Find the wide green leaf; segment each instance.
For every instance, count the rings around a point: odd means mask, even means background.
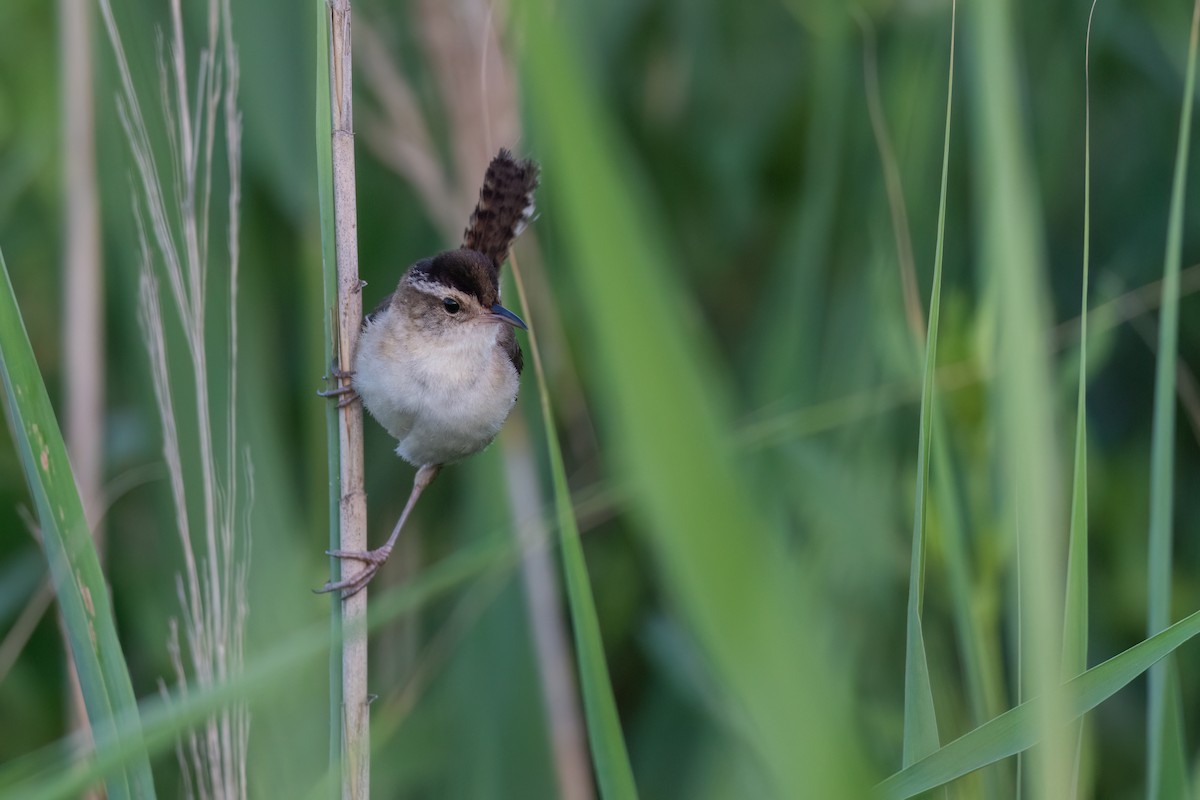
[[[592,758],[601,795],[609,800],[634,798],[638,796],[609,675],[598,618],[554,419],[549,392],[535,333],[531,330],[530,339],[546,436],[549,461],[553,482],[557,524],[564,568],[565,583],[577,654],[580,684]],[[535,36],[532,45],[535,52],[545,53],[547,43]],[[523,307],[526,303],[524,287],[519,275],[514,271]]]
[[[557,16],[546,4],[530,2],[526,8],[528,47],[525,76],[548,188],[555,198],[571,255],[561,266],[572,271],[582,291],[582,321],[600,382],[596,389],[611,442],[612,467],[627,480],[639,529],[657,560],[663,586],[718,677],[723,696],[712,698],[737,721],[775,793],[783,797],[854,797],[864,792],[867,770],[851,736],[849,691],[824,644],[820,614],[809,583],[787,551],[779,532],[768,527],[743,483],[723,432],[729,429],[716,400],[724,393],[718,376],[704,369],[698,335],[688,335],[687,290],[670,272],[670,252],[653,234],[643,205],[631,187],[639,185],[618,147],[614,124],[599,105]]]
[[[1043,742],[1031,763],[1031,797],[1058,800],[1069,792],[1069,737],[1057,697],[1061,673],[1064,568],[1062,555],[1065,506],[1061,492],[1055,397],[1046,342],[1050,313],[1043,226],[1031,149],[1022,123],[1020,83],[1012,2],[996,0],[973,7],[968,27],[974,64],[972,98],[975,116],[973,150],[975,200],[979,207],[978,267],[995,315],[993,353],[998,374],[991,384],[990,416],[996,441],[997,495],[1004,527],[1011,537],[1015,560],[1018,700],[1034,695],[1041,696]]]
[[[103,776],[109,798],[153,798],[155,793],[147,755],[140,743],[141,730],[133,688],[116,630],[107,588],[74,479],[62,435],[34,356],[2,254],[0,258],[3,283],[0,287],[0,372],[4,384],[6,401],[22,466],[36,506],[41,536],[73,660],[78,673],[97,754],[105,753],[120,745],[127,755]]]

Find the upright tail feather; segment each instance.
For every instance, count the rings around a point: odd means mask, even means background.
[[[512,243],[532,219],[535,211],[534,192],[538,184],[538,166],[531,160],[516,160],[508,149],[501,149],[488,166],[480,192],[477,205],[464,232],[463,247],[481,252],[493,260],[497,269],[507,257]]]

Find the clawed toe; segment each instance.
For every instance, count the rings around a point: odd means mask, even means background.
[[[332,581],[328,582],[321,588],[313,591],[318,594],[340,591],[342,600],[350,598],[367,586],[390,555],[390,548],[382,547],[375,550],[366,551],[344,550],[327,550],[326,554],[332,557],[347,559],[363,562],[365,568],[352,576],[336,582]]]
[[[313,591],[318,594],[340,591],[342,600],[349,599],[366,587],[373,578],[378,570],[379,565],[368,563],[362,571],[351,577],[337,582],[328,582],[319,589]]]
[[[351,559],[364,562],[378,566],[385,562],[390,555],[390,550],[382,547],[375,550],[364,551],[335,549],[325,551],[326,555],[333,557],[347,559]]]
[[[317,391],[316,394],[322,397],[334,397],[341,396],[337,404],[338,409],[343,408],[356,401],[361,399],[359,395],[353,387],[349,386],[345,386],[332,389]]]
[[[358,394],[351,384],[349,384],[329,389],[317,391],[317,395],[323,397],[340,397],[337,408],[343,408],[360,399]],[[343,370],[335,366],[330,366],[330,376],[326,376],[326,380],[331,378],[339,380],[351,380],[354,376],[354,372]]]

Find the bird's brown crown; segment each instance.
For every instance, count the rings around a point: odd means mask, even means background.
[[[418,262],[412,268],[413,278],[420,281],[451,287],[476,298],[485,309],[499,302],[498,265],[481,252],[462,248],[448,251]]]

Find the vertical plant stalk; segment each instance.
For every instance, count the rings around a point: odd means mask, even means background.
[[[95,152],[94,97],[92,85],[91,0],[59,0],[62,103],[63,192],[65,207],[64,311],[63,322],[66,401],[65,438],[81,498],[100,562],[104,563],[104,536],[98,524],[104,431],[105,376],[104,372],[103,275],[100,248],[99,213]],[[74,662],[68,660],[69,726],[72,731],[87,729],[87,713]]]
[[[1061,687],[1064,549],[1061,538],[1065,510],[1058,484],[1058,460],[1051,367],[1043,339],[1049,316],[1037,194],[1021,120],[1011,2],[994,1],[980,5],[969,26],[974,52],[975,138],[973,156],[982,176],[976,188],[981,220],[980,269],[991,285],[996,304],[998,378],[994,385],[995,411],[998,428],[1002,503],[1008,504],[1008,517],[1016,521],[1020,653],[1017,657],[1027,697],[1038,696],[1041,743],[1033,758],[1033,796],[1058,800],[1069,793],[1069,737]]]
[[[1092,1],[1085,39],[1084,79],[1085,100],[1084,161],[1084,196],[1079,368],[1071,508],[1063,631],[1062,677],[1065,681],[1085,672],[1087,665],[1088,631],[1088,524],[1087,491],[1087,423],[1086,416],[1088,332],[1088,304],[1090,268],[1090,195],[1091,191],[1090,160],[1090,44],[1096,1]],[[1079,797],[1083,738],[1083,719],[1073,724],[1073,757],[1070,798]]]
[[[88,520],[101,555],[103,550],[96,525],[99,515],[103,432],[104,376],[103,277],[100,249],[99,212],[94,137],[94,99],[91,81],[91,3],[86,0],[60,0],[62,67],[62,131],[66,253],[64,261],[65,320],[64,325],[66,400],[66,438],[73,468]]]
[[[597,615],[577,524],[570,496],[544,368],[536,334],[532,327],[529,331],[529,341],[546,432],[548,454],[552,476],[565,583],[571,617],[574,627],[580,678],[595,775],[601,796],[607,800],[636,800],[638,793],[622,732],[605,657]],[[518,263],[513,255],[510,260],[514,282],[523,308],[528,308],[528,300]]]
[[[926,337],[919,431],[918,456],[906,631],[904,731],[902,761],[905,768],[936,750],[940,744],[929,670],[921,623],[925,569],[926,543],[925,535],[928,494],[930,451],[933,442],[935,377],[940,309],[950,141],[953,104],[956,3],[951,5],[949,64],[940,196],[928,328],[923,325],[918,300],[914,309],[910,295],[916,293],[915,273],[899,181],[899,173],[886,134],[875,71],[873,35],[866,51],[872,55],[866,71],[868,78],[868,97],[876,99],[871,105],[871,116],[885,166],[896,232],[898,253],[905,281],[909,323],[918,342],[924,333]]]
[[[521,575],[547,723],[559,794],[561,800],[590,800],[595,796],[592,772],[587,750],[587,739],[578,698],[578,689],[550,543],[550,532],[541,512],[544,505],[537,479],[536,466],[530,446],[531,438],[522,418],[516,415],[507,422],[504,443],[506,484],[522,556]],[[521,290],[523,309],[527,298]],[[513,261],[514,275],[518,268]]]
[[[362,316],[361,287],[358,268],[351,60],[351,6],[349,0],[333,0],[328,5],[328,58],[331,122],[332,183],[336,272],[336,351],[339,368],[351,370]],[[369,796],[369,716],[367,692],[368,653],[365,620],[368,592],[364,590],[343,601],[335,595],[333,602],[341,604],[343,633],[341,681],[342,793],[343,800],[366,800]],[[339,410],[338,425],[340,494],[339,503],[339,549],[367,550],[366,500],[363,488],[362,404],[352,403]],[[331,559],[336,580],[346,576],[338,573],[363,568],[352,560]]]
[[[1172,566],[1172,543],[1176,375],[1184,204],[1200,22],[1200,0],[1195,2],[1193,12],[1167,234],[1157,357],[1151,459],[1148,576],[1148,635],[1153,635],[1169,626]],[[1181,791],[1181,740],[1178,685],[1171,658],[1150,669],[1148,687],[1147,750],[1147,799],[1154,800],[1161,796],[1174,796]]]

